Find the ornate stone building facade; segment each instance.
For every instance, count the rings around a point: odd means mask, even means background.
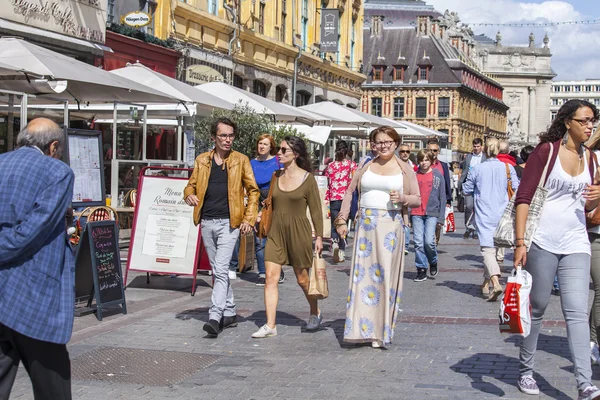
[[[471,31],[458,25],[458,17],[453,13],[440,14],[422,1],[367,0],[365,5],[364,52],[367,80],[363,85],[362,110],[382,117],[409,121],[449,134],[448,140],[455,160],[459,160],[462,153],[471,152],[474,137],[506,137],[506,114],[508,107],[502,100],[502,86],[496,81],[478,71],[472,59],[475,51],[475,42]]]
[[[162,39],[175,38],[184,53],[181,79],[193,84],[200,84],[204,81],[220,80],[276,101],[292,104],[293,76],[296,61],[298,66],[296,106],[326,100],[357,108],[361,98],[360,85],[366,77],[361,73],[362,55],[362,40],[363,4],[361,0],[260,0],[256,1],[228,0],[166,0],[159,3],[156,13],[156,35]],[[338,52],[324,54],[320,52],[320,8],[336,8],[340,11]]]
[[[528,38],[529,44],[524,46],[504,45],[499,31],[494,41],[482,35],[476,37],[476,52],[475,57],[478,67],[487,74],[492,75],[504,88],[504,102],[510,107],[507,114],[507,131],[512,145],[519,146],[529,143],[537,143],[539,133],[545,131],[550,123],[550,116],[548,109],[550,98],[552,80],[556,75],[551,67],[551,53],[548,45],[550,40],[546,35],[541,46],[536,45],[536,39],[532,32]]]

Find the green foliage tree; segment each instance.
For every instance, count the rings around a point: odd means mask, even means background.
[[[195,125],[196,151],[197,155],[214,147],[210,133],[210,128],[213,122],[218,118],[225,117],[230,119],[237,124],[238,129],[237,136],[233,143],[234,150],[246,155],[251,158],[255,156],[256,144],[258,137],[262,134],[267,133],[273,135],[277,144],[287,135],[292,135],[303,137],[303,135],[298,133],[295,128],[288,125],[277,126],[270,115],[257,113],[247,104],[240,103],[235,106],[233,110],[214,109],[209,117],[197,117]]]

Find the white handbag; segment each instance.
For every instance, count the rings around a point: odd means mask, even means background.
[[[549,142],[550,146],[549,155],[538,185],[531,201],[527,218],[524,239],[525,247],[529,250],[532,239],[538,226],[542,211],[548,192],[544,187],[548,169],[553,150],[553,144]],[[495,231],[493,239],[495,247],[512,248],[515,246],[515,218],[516,214],[515,201],[517,193],[515,193],[509,202],[505,210]]]

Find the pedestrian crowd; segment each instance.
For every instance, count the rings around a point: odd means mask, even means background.
[[[203,329],[212,338],[238,324],[232,281],[240,237],[253,235],[258,268],[257,285],[264,286],[265,322],[251,337],[260,339],[277,335],[278,286],[284,279],[282,265],[290,265],[309,306],[308,332],[318,330],[324,318],[317,298],[310,294],[310,269],[323,251],[325,203],[330,213],[333,263],[351,260],[343,341],[383,349],[391,344],[402,298],[405,263],[412,232],[415,255],[416,282],[425,282],[439,273],[438,244],[455,197],[465,216],[464,238],[478,239],[483,262],[482,298],[493,303],[503,294],[500,265],[506,254],[495,243],[495,235],[505,210],[514,204],[514,267],[526,270],[531,276],[531,332],[521,340],[519,390],[529,395],[540,393],[533,375],[535,354],[542,320],[553,291],[560,296],[580,400],[600,399],[600,391],[592,382],[592,365],[600,362],[597,334],[600,322],[600,225],[593,223],[596,208],[600,205],[600,133],[593,134],[600,115],[595,106],[585,101],[573,100],[564,103],[538,145],[511,151],[509,143],[495,138],[473,139],[473,151],[452,167],[440,159],[440,141],[430,138],[426,147],[414,155],[392,127],[379,127],[370,133],[371,152],[357,163],[353,161],[348,142],[336,141],[335,156],[324,170],[328,183],[323,202],[304,139],[288,135],[278,144],[268,133],[258,137],[254,160],[232,149],[238,132],[235,122],[219,117],[210,128],[214,149],[198,156],[182,197],[193,210],[194,223],[198,225],[212,269],[213,285],[210,308]],[[60,159],[64,138],[59,126],[41,117],[30,122],[18,137],[18,150],[0,156],[0,286],[0,399],[8,399],[19,364],[23,363],[31,379],[36,399],[71,399],[70,363],[66,345],[72,332],[74,299],[74,261],[66,236],[74,175]],[[588,311],[588,290],[591,276],[595,299]],[[354,230],[351,250],[345,239]]]

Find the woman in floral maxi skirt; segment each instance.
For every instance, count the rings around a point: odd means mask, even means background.
[[[370,134],[371,141],[378,152],[378,156],[359,170],[356,174],[344,198],[341,210],[335,222],[335,226],[339,234],[344,237],[347,233],[346,219],[347,220],[354,189],[359,188],[359,197],[360,217],[357,225],[348,294],[344,341],[356,343],[370,343],[377,348],[384,347],[391,342],[402,291],[402,282],[404,262],[404,235],[403,216],[409,207],[416,207],[420,205],[420,197],[416,175],[410,166],[394,155],[401,139],[392,127],[380,127]]]

